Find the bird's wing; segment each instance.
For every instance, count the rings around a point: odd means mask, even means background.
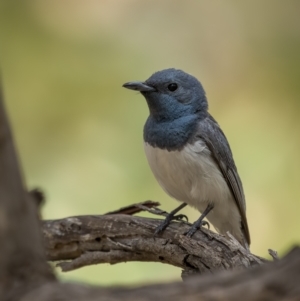
[[[222,173],[227,183],[231,190],[240,213],[241,217],[241,227],[248,244],[250,245],[250,235],[246,215],[246,207],[245,198],[243,190],[242,183],[239,176],[233,159],[230,147],[226,138],[223,132],[213,117],[209,114],[204,120],[200,121],[198,127],[197,136],[205,141],[214,158]]]

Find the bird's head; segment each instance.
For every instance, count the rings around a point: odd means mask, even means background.
[[[195,77],[180,70],[174,69],[166,69],[155,73],[148,79],[144,82],[129,82],[124,84],[123,87],[141,92],[146,99],[150,112],[151,116],[158,121],[171,121],[183,117],[207,112],[208,106],[204,90],[200,82]]]

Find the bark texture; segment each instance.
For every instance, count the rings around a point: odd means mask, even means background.
[[[77,301],[94,301],[98,300],[105,301],[155,301],[159,300],[172,301],[230,301],[300,301],[300,287],[299,283],[300,275],[300,249],[296,248],[288,255],[284,259],[245,270],[224,271],[213,275],[198,276],[190,277],[187,281],[164,284],[151,285],[128,289],[120,287],[108,288],[94,288],[71,284],[47,284],[33,291],[22,299],[22,301],[30,301],[34,300],[47,301],[53,301],[57,300],[62,301],[72,300]]]
[[[183,269],[183,275],[198,273],[212,272],[236,268],[247,268],[261,264],[266,260],[247,252],[233,237],[229,240],[222,236],[206,229],[197,232],[192,239],[187,238],[184,234],[190,226],[183,222],[174,222],[159,236],[153,235],[155,229],[162,220],[119,214],[113,215],[91,216],[80,216],[43,222],[44,243],[48,260],[56,261],[63,260],[59,265],[63,271],[70,271],[88,265],[103,263],[108,263],[112,264],[129,261],[150,261],[170,264]],[[67,262],[64,260],[72,260]]]

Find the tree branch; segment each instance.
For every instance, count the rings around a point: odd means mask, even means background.
[[[299,284],[300,274],[300,249],[296,248],[284,258],[284,259],[245,270],[224,271],[213,275],[203,275],[191,277],[183,282],[176,282],[168,284],[160,284],[143,286],[138,288],[128,288],[116,287],[104,289],[64,283],[65,284],[47,284],[40,287],[24,297],[21,301],[30,301],[34,300],[45,301],[65,301],[69,300],[78,301],[94,301],[98,300],[107,301],[155,301],[159,300],[170,301],[179,301],[183,300],[196,301],[221,301],[225,300],[238,301],[285,301],[295,301],[300,300],[300,288]]]
[[[229,240],[218,234],[206,229],[197,232],[192,239],[183,235],[189,227],[188,223],[180,222],[172,222],[162,235],[155,237],[153,235],[155,229],[162,220],[118,214],[113,215],[91,216],[80,216],[43,222],[44,243],[46,247],[46,253],[48,260],[57,261],[63,260],[59,265],[63,271],[68,271],[92,264],[103,263],[108,263],[112,264],[129,261],[149,261],[165,263],[184,269],[184,275],[195,273],[214,272],[218,270],[225,270],[235,268],[246,268],[263,263],[265,260],[246,251],[233,237]],[[67,262],[64,260],[72,260]]]

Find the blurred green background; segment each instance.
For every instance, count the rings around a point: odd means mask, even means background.
[[[252,252],[266,257],[268,248],[276,249],[281,255],[300,240],[299,196],[300,94],[300,1],[282,1],[278,0],[156,1],[34,0],[13,1],[1,0],[0,5],[0,61],[6,100],[27,183],[30,188],[38,186],[45,190],[48,199],[42,214],[47,220],[75,215],[103,213],[133,203],[149,199],[160,201],[167,211],[178,205],[164,193],[151,174],[143,152],[142,129],[148,113],[144,99],[138,94],[121,88],[123,83],[132,80],[144,80],[154,72],[169,67],[180,68],[198,77],[207,92],[211,112],[223,128],[231,145],[244,186],[247,200],[247,212],[252,239]],[[64,274],[58,273],[62,279],[81,281],[97,284],[132,284],[179,279],[181,270],[164,265],[148,263],[129,263],[112,266],[99,265]],[[199,215],[194,209],[186,209],[191,222]]]

